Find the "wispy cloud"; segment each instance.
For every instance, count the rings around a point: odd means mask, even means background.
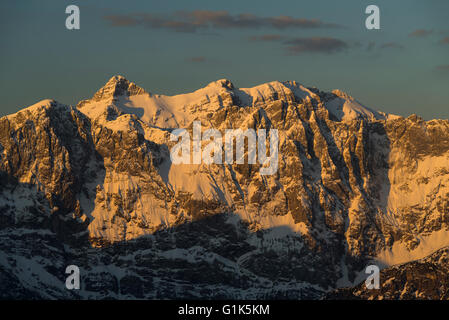
[[[128,16],[124,15],[109,15],[102,17],[109,22],[111,26],[118,27],[123,27],[136,26],[139,24],[137,20],[133,17]]]
[[[439,65],[435,67],[435,71],[442,73],[448,73],[449,75],[449,65]]]
[[[404,46],[399,43],[395,42],[388,42],[383,44],[379,47],[382,49],[400,49],[400,50],[404,49]]]
[[[366,51],[373,51],[375,49],[376,45],[377,44],[373,41],[370,41],[366,46]]]
[[[203,63],[207,61],[207,58],[203,56],[194,56],[196,57],[192,57],[186,58],[187,63],[188,62],[199,63]]]
[[[248,38],[251,41],[259,41],[266,42],[279,41],[284,39],[284,36],[276,34],[263,34],[265,35],[256,36],[252,36]]]
[[[111,26],[118,27],[125,27],[142,26],[155,29],[164,29],[177,32],[197,32],[198,30],[205,29],[256,28],[262,27],[280,29],[294,28],[299,29],[332,28],[338,28],[342,26],[331,23],[327,23],[317,19],[298,18],[287,16],[262,17],[248,13],[244,13],[236,15],[232,15],[225,11],[193,10],[195,11],[180,11],[166,15],[161,15],[149,13],[122,14],[108,15],[103,17]]]
[[[409,34],[410,37],[426,37],[433,33],[433,30],[419,29],[417,29]]]
[[[441,44],[449,44],[449,37],[447,37],[449,36],[445,37],[438,42]]]
[[[287,52],[291,54],[314,53],[324,53],[329,54],[338,52],[348,48],[349,46],[347,43],[339,39],[326,37],[312,37],[308,38],[297,38],[284,42]]]

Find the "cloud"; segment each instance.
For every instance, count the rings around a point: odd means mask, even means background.
[[[385,43],[380,46],[381,49],[401,49],[401,51],[405,47],[400,44],[396,42],[387,42],[389,43]]]
[[[439,41],[440,44],[449,44],[449,37],[448,36],[444,38]]]
[[[267,42],[271,42],[282,41],[281,43],[284,48],[288,54],[298,55],[304,53],[325,53],[329,54],[344,50],[350,46],[347,43],[341,40],[335,38],[325,37],[291,38],[276,34],[265,34],[258,36],[252,36],[248,38],[250,41]]]
[[[271,25],[272,27],[280,29],[296,27],[297,28],[324,28],[322,27],[331,28],[339,28],[342,27],[336,24],[324,23],[319,20],[315,19],[294,18],[287,16],[277,16],[279,17],[265,18],[267,25]]]
[[[439,65],[435,67],[435,69],[437,72],[444,73],[449,73],[449,65]]]
[[[134,26],[138,25],[138,23],[135,18],[129,16],[123,15],[109,15],[102,17],[106,20],[109,21],[111,26],[118,27],[130,26]]]
[[[206,57],[202,56],[194,56],[196,57],[191,57],[186,59],[186,61],[196,63],[203,63],[207,61]]]
[[[243,28],[252,29],[264,27],[266,28],[283,29],[291,28],[302,29],[331,28],[337,28],[342,27],[336,24],[322,22],[318,19],[296,18],[288,16],[262,17],[248,13],[244,13],[236,15],[232,15],[225,11],[193,10],[195,11],[180,11],[167,15],[158,15],[150,13],[123,14],[107,15],[103,17],[111,26],[118,27],[123,27],[142,26],[155,29],[164,29],[177,32],[196,32],[202,29],[218,29]]]
[[[309,38],[297,38],[284,42],[286,46],[287,51],[291,54],[298,54],[310,52],[320,53],[324,53],[329,54],[341,51],[349,47],[347,43],[341,40],[335,38],[323,37],[311,37]]]
[[[372,41],[371,42],[370,41],[366,47],[366,50],[369,51],[375,50],[374,49],[376,45],[376,43]]]
[[[433,33],[433,30],[419,29],[416,30],[409,34],[409,36],[414,37],[426,37]]]
[[[266,42],[277,41],[283,40],[284,38],[283,36],[275,34],[263,34],[265,35],[257,36],[252,36],[248,38],[251,41],[262,41]]]

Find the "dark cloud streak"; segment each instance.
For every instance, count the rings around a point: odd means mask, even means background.
[[[139,25],[135,18],[123,15],[106,15],[108,16],[103,16],[103,19],[109,22],[111,26],[118,27],[124,27],[135,26]]]
[[[194,56],[196,57],[191,57],[186,59],[187,62],[199,63],[203,63],[208,61],[207,60],[206,57],[202,56]]]
[[[439,65],[435,67],[435,69],[437,72],[448,73],[449,73],[449,65]]]
[[[419,29],[416,30],[409,34],[410,37],[426,37],[433,33],[433,30]]]
[[[279,41],[284,39],[284,37],[280,35],[274,34],[263,34],[265,35],[257,36],[252,36],[248,38],[251,41],[272,42],[275,41]]]
[[[225,11],[193,10],[195,11],[179,11],[169,15],[158,15],[150,13],[124,14],[107,15],[103,17],[111,26],[118,27],[124,27],[143,26],[155,29],[164,29],[177,32],[196,32],[201,29],[228,29],[232,28],[249,29],[261,28],[288,29],[286,28],[306,29],[329,28],[340,28],[338,24],[326,23],[316,19],[296,18],[288,16],[264,17],[260,17],[253,14],[245,13],[236,15],[232,15]]]
[[[404,46],[399,43],[395,42],[387,42],[389,43],[385,43],[380,46],[381,49],[400,49],[400,50],[404,49]]]
[[[441,44],[449,44],[449,37],[445,37],[438,42]]]
[[[350,46],[345,42],[336,38],[322,37],[312,37],[308,38],[297,38],[284,42],[287,52],[291,54],[314,53],[324,53],[329,54],[339,52],[348,48]]]
[[[376,43],[372,41],[371,42],[370,41],[366,47],[366,51],[371,51],[375,49],[376,45]]]

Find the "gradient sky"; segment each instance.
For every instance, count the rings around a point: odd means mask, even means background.
[[[0,4],[0,32],[1,40],[0,63],[0,116],[15,112],[42,99],[51,98],[63,103],[75,105],[79,100],[91,97],[113,75],[120,74],[152,93],[175,94],[192,91],[218,79],[229,78],[237,87],[248,87],[274,80],[295,80],[307,86],[315,86],[322,90],[341,89],[373,109],[405,116],[415,113],[426,119],[449,118],[449,0],[420,1],[362,0],[346,1],[295,1],[269,0],[247,1],[237,0],[215,1],[208,0],[150,1],[8,1],[2,0]],[[379,5],[381,13],[381,30],[365,30],[365,7],[370,4]],[[81,30],[67,30],[65,26],[65,7],[71,4],[79,5],[81,13]]]

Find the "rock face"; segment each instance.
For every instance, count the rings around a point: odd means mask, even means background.
[[[425,288],[416,294],[403,270],[432,275],[435,284],[443,272],[432,273],[448,252],[439,249],[449,245],[449,120],[425,121],[415,115],[405,118],[370,110],[339,89],[328,93],[293,82],[273,82],[246,89],[238,89],[228,80],[222,79],[192,93],[169,97],[151,94],[120,76],[115,76],[91,98],[72,108],[47,99],[0,120],[0,296],[4,298],[121,298],[130,299],[153,298],[319,298],[339,287],[356,285],[367,264],[377,263],[392,280],[376,297],[393,298],[447,298],[447,291]],[[259,175],[260,164],[172,164],[169,152],[176,142],[169,139],[173,129],[186,128],[191,134],[193,121],[201,121],[203,129],[214,128],[223,133],[230,128],[279,130],[279,168],[274,175]],[[81,269],[81,290],[66,290],[65,285],[65,268],[73,263]],[[367,293],[351,291],[350,297],[370,298]],[[403,294],[392,291],[402,285]],[[413,261],[434,253],[426,260]]]
[[[393,300],[404,299],[408,300],[417,299],[430,300],[449,299],[449,279],[448,275],[449,269],[449,248],[446,247],[425,258],[385,269],[380,274],[380,280],[382,284],[378,290],[372,289],[367,289],[366,285],[363,283],[353,288],[345,288],[339,289],[326,295],[326,299],[364,299],[375,300],[388,299]]]

